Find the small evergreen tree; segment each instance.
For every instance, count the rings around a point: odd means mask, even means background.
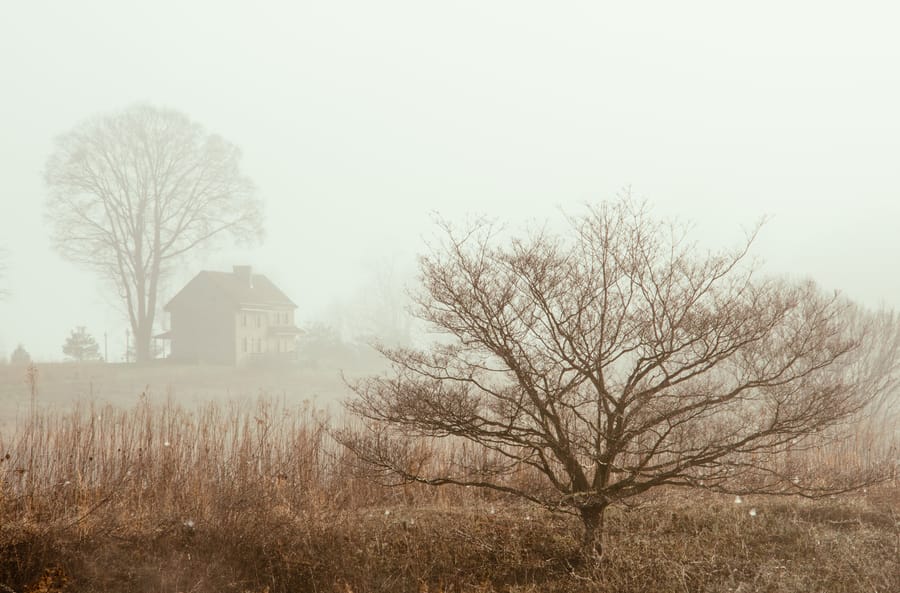
[[[71,332],[62,348],[63,353],[73,360],[80,361],[91,361],[102,360],[99,350],[99,346],[94,337],[89,334],[84,326],[79,326]]]
[[[10,356],[10,364],[27,364],[31,362],[31,358],[29,353],[25,349],[20,342]]]

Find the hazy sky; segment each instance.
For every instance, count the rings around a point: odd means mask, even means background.
[[[243,169],[255,181],[266,204],[267,242],[255,249],[208,252],[189,261],[163,300],[200,269],[230,269],[231,263],[249,263],[281,285],[299,305],[298,319],[313,319],[331,303],[357,293],[374,260],[391,257],[404,268],[432,232],[429,213],[436,211],[453,218],[471,210],[514,221],[559,217],[558,208],[574,212],[585,202],[610,198],[628,184],[661,212],[696,221],[699,241],[729,245],[762,214],[772,216],[754,250],[777,272],[811,277],[867,304],[900,307],[900,36],[896,30],[900,15],[891,2],[670,2],[378,1],[374,2],[61,1],[6,2],[0,18],[0,241],[9,251],[7,284],[13,295],[0,305],[0,353],[8,353],[21,341],[37,359],[61,359],[61,345],[72,326],[85,325],[94,335],[110,334],[110,359],[121,359],[125,320],[106,286],[51,251],[43,212],[46,193],[41,173],[55,137],[88,117],[145,102],[177,109],[243,148]]]

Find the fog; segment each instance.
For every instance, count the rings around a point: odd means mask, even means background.
[[[295,302],[298,327],[329,319],[336,307],[364,302],[367,286],[385,266],[404,279],[414,279],[415,256],[434,232],[433,213],[452,219],[479,213],[513,224],[552,219],[630,188],[659,212],[695,222],[695,239],[702,245],[733,245],[760,216],[770,217],[753,249],[774,273],[808,277],[867,305],[900,306],[900,275],[896,274],[900,211],[900,41],[895,30],[900,13],[891,3],[858,3],[838,9],[819,2],[760,2],[740,8],[717,3],[352,2],[119,2],[23,2],[6,7],[0,28],[0,119],[0,246],[6,250],[5,299],[0,301],[0,355],[22,342],[36,360],[62,360],[61,345],[72,328],[84,325],[96,336],[109,335],[109,360],[121,360],[127,323],[116,293],[89,271],[65,261],[51,248],[45,216],[47,193],[42,173],[56,137],[88,118],[144,103],[176,109],[243,149],[242,171],[254,181],[265,206],[265,240],[261,245],[201,251],[188,258],[159,294],[163,303],[200,270],[231,270],[232,264],[247,264],[272,279]]]

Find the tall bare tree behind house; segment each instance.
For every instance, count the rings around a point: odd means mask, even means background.
[[[812,447],[888,390],[896,379],[897,357],[894,338],[869,343],[873,320],[837,294],[825,294],[812,283],[764,278],[747,255],[755,230],[736,249],[706,253],[691,244],[686,226],[653,218],[646,206],[627,197],[587,209],[585,215],[571,218],[568,232],[559,236],[543,231],[512,238],[487,222],[460,230],[443,223],[442,239],[420,260],[423,285],[418,301],[418,315],[448,337],[426,349],[382,348],[395,372],[359,381],[349,408],[363,420],[363,426],[338,432],[339,439],[386,479],[490,488],[580,516],[584,527],[582,549],[585,556],[598,553],[605,509],[663,484],[724,492],[820,495],[857,487],[877,477],[877,468],[836,468],[827,483],[804,473],[781,453]],[[448,437],[461,443],[447,448],[422,446],[424,440]]]
[[[50,193],[46,208],[55,247],[64,258],[90,268],[114,284],[126,307],[138,361],[148,361],[160,281],[171,271],[173,263],[195,249],[228,235],[241,241],[261,238],[261,206],[251,181],[239,171],[240,149],[178,112],[140,104],[123,111],[87,120],[59,138],[46,166],[45,177]]]

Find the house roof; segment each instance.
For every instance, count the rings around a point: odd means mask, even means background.
[[[195,302],[204,295],[214,294],[230,303],[237,309],[246,306],[253,306],[286,308],[296,308],[296,304],[282,291],[264,275],[252,273],[249,267],[235,266],[235,272],[201,271],[165,305],[164,310],[169,311],[173,305]]]

